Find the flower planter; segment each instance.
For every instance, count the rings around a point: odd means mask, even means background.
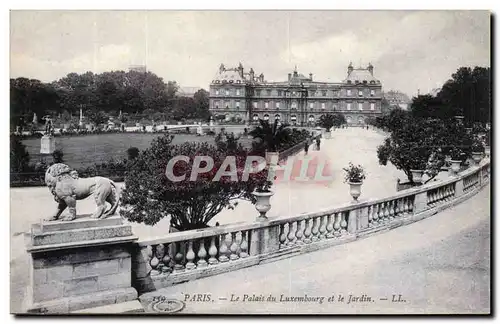
[[[362,182],[350,182],[349,180],[350,189],[350,193],[354,200],[357,201],[361,193],[361,188]]]
[[[478,165],[480,162],[482,158],[483,153],[481,152],[472,152],[472,158],[476,165]]]
[[[271,191],[267,192],[259,192],[255,191],[251,194],[257,199],[255,206],[256,210],[260,213],[260,216],[256,219],[259,220],[267,220],[267,218],[266,214],[271,208],[270,199],[274,194],[275,193]]]
[[[460,166],[462,161],[460,160],[453,160],[452,158],[451,163],[451,172],[453,176],[456,175],[457,175],[460,170]]]
[[[425,170],[410,170],[412,174],[413,182],[418,183],[422,183],[422,179],[424,171]]]
[[[266,164],[269,166],[275,166],[278,164],[279,156],[279,152],[266,152],[265,155],[266,160]]]

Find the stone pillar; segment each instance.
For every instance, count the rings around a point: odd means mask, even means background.
[[[255,229],[252,230],[251,234],[250,255],[263,255],[268,254],[279,251],[279,225],[274,226],[268,226]]]
[[[424,192],[417,193],[415,196],[414,205],[413,214],[417,214],[424,211],[428,209],[428,203],[427,205],[428,200],[427,195],[427,191],[422,191]]]
[[[463,178],[455,182],[455,197],[459,197],[463,195],[464,193],[464,189]]]
[[[349,211],[348,210],[347,221],[348,219],[348,224],[347,231],[351,234],[355,234],[360,228],[360,226],[363,220],[359,218],[363,217],[362,216],[361,209],[353,209]],[[366,224],[368,219],[366,217]],[[367,227],[367,223],[366,226],[364,227]]]
[[[57,221],[45,222],[33,225],[31,231],[31,238],[26,249],[30,255],[30,283],[25,303],[26,311],[32,313],[67,313],[78,310],[124,302],[133,300],[137,298],[137,292],[131,285],[131,243],[137,239],[132,233],[130,225],[125,225],[120,215],[101,220],[97,220],[84,217],[68,222]]]
[[[40,152],[42,154],[52,154],[55,150],[55,137],[50,135],[43,135],[41,139],[41,143]]]

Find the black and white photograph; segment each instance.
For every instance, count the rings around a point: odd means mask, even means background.
[[[9,194],[10,314],[23,315],[491,315],[491,233],[492,82],[493,12],[486,10],[103,10],[11,10],[9,14],[9,91],[10,183]]]

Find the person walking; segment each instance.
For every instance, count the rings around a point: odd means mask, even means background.
[[[317,151],[320,151],[320,143],[321,141],[319,137],[316,139],[316,143]]]
[[[309,154],[308,153],[309,145],[309,140],[307,139],[305,143],[304,152],[305,150],[305,155]]]

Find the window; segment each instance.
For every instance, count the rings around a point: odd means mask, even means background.
[[[240,102],[238,101],[236,101],[236,108],[239,109],[240,107]]]
[[[279,109],[280,107],[280,102],[276,102],[276,109]]]
[[[321,108],[324,109],[325,109],[326,106],[325,103],[321,103]]]
[[[271,90],[267,90],[267,95],[270,96],[271,96],[271,92],[273,92]]]
[[[315,91],[310,91],[309,94],[309,96],[314,97],[315,95]]]
[[[257,102],[253,102],[253,108],[257,108]]]
[[[370,90],[370,96],[374,96],[375,95],[375,91],[374,90]]]
[[[240,94],[240,89],[236,89],[236,95],[239,96]]]
[[[278,90],[278,96],[282,96],[282,91],[280,90]]]
[[[279,114],[276,114],[275,117],[276,120],[280,120],[280,118],[281,118]]]
[[[216,96],[217,95],[219,95],[219,91],[217,88],[215,91]]]
[[[312,101],[309,105],[310,109],[313,109],[314,108],[314,104]]]
[[[293,96],[296,96],[296,92],[294,90],[292,93]]]
[[[337,107],[334,103],[333,108],[334,111],[337,110]]]
[[[297,116],[295,115],[291,115],[290,119],[292,120],[290,121],[296,121],[297,120]]]
[[[215,109],[218,109],[219,107],[219,101],[214,101],[214,105]]]
[[[371,103],[370,106],[370,110],[375,110],[375,103]]]
[[[237,84],[241,83],[241,80],[237,80],[236,83],[239,83]]]
[[[291,108],[294,109],[298,108],[297,107],[297,102],[293,101],[291,104]]]
[[[347,89],[347,96],[351,96],[351,89]]]
[[[358,94],[361,98],[363,96],[363,92],[364,91],[360,90],[359,89]]]
[[[253,118],[254,121],[257,121],[258,119],[258,115],[256,114],[254,114],[252,118]]]
[[[230,90],[228,89],[226,89],[225,93],[227,96],[230,95]]]
[[[269,108],[269,102],[266,101],[264,104],[264,106],[266,109]]]
[[[358,103],[358,108],[359,110],[363,110],[363,103]]]
[[[225,108],[228,109],[230,104],[229,100],[228,102],[227,100],[225,103]]]
[[[322,96],[325,97],[327,96],[327,91],[322,91]]]
[[[347,103],[347,110],[351,110],[351,103]]]
[[[269,115],[267,114],[266,113],[263,117],[263,119],[267,121],[268,119],[269,121]]]
[[[255,92],[256,96],[260,96],[261,95],[261,91],[260,90],[256,90]]]

